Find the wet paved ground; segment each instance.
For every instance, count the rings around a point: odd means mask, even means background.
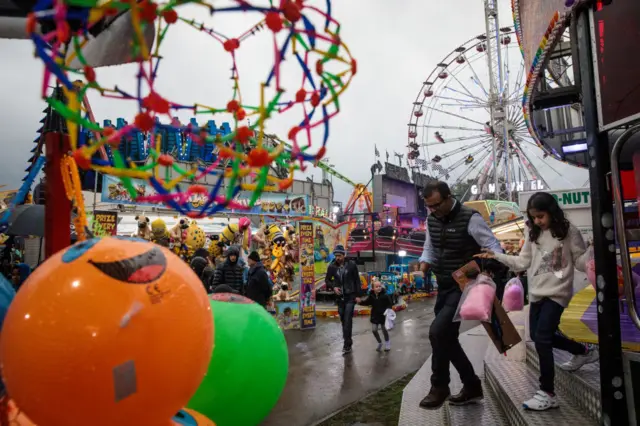
[[[272,426],[286,425],[295,426],[310,425],[375,391],[380,389],[397,379],[420,368],[431,352],[428,336],[429,326],[433,317],[434,298],[411,302],[406,310],[398,313],[395,329],[391,331],[392,352],[379,354],[375,349],[377,344],[370,330],[369,317],[354,317],[353,340],[353,354],[342,356],[342,336],[339,319],[319,319],[317,329],[308,332],[290,331],[285,333],[288,342],[290,362],[288,381],[280,400],[263,425]]]

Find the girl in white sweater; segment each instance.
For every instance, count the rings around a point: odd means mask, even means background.
[[[530,306],[529,317],[530,336],[535,344],[540,363],[540,390],[530,399],[524,402],[524,408],[540,411],[558,407],[558,402],[554,392],[554,362],[553,347],[573,354],[572,359],[560,367],[573,372],[586,364],[598,361],[598,353],[596,349],[571,340],[558,333],[558,328],[563,311],[569,303],[573,295],[574,268],[585,271],[586,247],[580,231],[567,220],[556,199],[548,193],[538,192],[529,199],[527,206],[528,230],[525,234],[525,241],[519,256],[511,256],[487,251],[477,257],[494,258],[507,266],[516,273],[527,269]]]

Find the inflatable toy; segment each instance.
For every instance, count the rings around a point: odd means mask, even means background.
[[[173,426],[216,426],[214,422],[209,419],[201,414],[193,410],[187,409],[183,409],[178,412],[173,418]]]
[[[50,426],[144,426],[166,425],[196,391],[207,369],[213,346],[213,323],[209,301],[200,281],[187,264],[163,247],[139,239],[108,237],[103,239],[90,239],[55,254],[34,271],[19,291],[8,310],[0,340],[0,357],[7,391],[19,406],[36,424]]]
[[[217,426],[256,426],[267,416],[278,400],[286,382],[288,367],[288,350],[284,335],[271,315],[261,306],[244,297],[233,294],[222,293],[211,295],[210,300],[215,326],[215,349],[207,372],[199,388],[187,406],[205,415],[215,422]]]

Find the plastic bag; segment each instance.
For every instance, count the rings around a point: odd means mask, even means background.
[[[524,306],[524,288],[522,283],[518,277],[515,277],[508,281],[505,287],[504,295],[503,296],[502,305],[506,311],[510,312],[513,311],[519,311],[523,310]]]
[[[384,313],[385,317],[386,317],[385,322],[385,327],[388,331],[389,330],[393,329],[394,325],[394,322],[396,318],[396,313],[391,309],[386,309]]]
[[[468,283],[465,287],[459,303],[456,314],[453,321],[470,320],[477,320],[486,322],[490,322],[496,291],[496,285],[488,275],[479,274],[476,279]]]

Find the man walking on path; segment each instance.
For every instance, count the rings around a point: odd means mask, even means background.
[[[248,279],[246,287],[246,296],[262,306],[266,308],[268,302],[272,295],[272,288],[270,283],[268,274],[261,262],[258,252],[252,251],[248,257],[248,263],[250,268],[248,274]]]
[[[422,271],[427,275],[429,270],[435,274],[438,285],[438,292],[435,307],[435,317],[430,327],[429,336],[432,348],[432,365],[431,388],[427,396],[420,402],[420,406],[426,409],[436,409],[442,406],[447,399],[454,405],[462,405],[477,401],[483,398],[481,381],[475,373],[472,365],[459,342],[459,334],[460,322],[452,322],[462,293],[451,274],[472,260],[474,255],[481,253],[482,249],[489,249],[495,252],[502,252],[500,244],[482,217],[478,212],[463,205],[453,197],[447,184],[436,180],[426,186],[424,193],[425,204],[430,213],[427,219],[424,248],[420,261]],[[450,397],[450,362],[457,369],[463,383],[463,387],[459,394]]]
[[[360,297],[361,287],[361,283],[357,265],[352,261],[345,258],[345,250],[343,245],[336,245],[333,253],[335,257],[334,261],[329,265],[325,279],[326,286],[328,291],[333,291],[337,296],[337,302],[340,319],[342,324],[344,345],[343,348],[343,354],[349,354],[352,350],[352,329],[353,317],[356,301],[356,297]]]

